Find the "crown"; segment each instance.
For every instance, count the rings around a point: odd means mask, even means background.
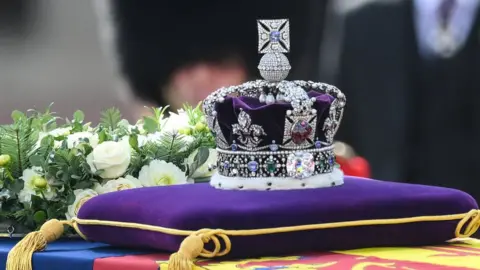
[[[289,22],[286,18],[280,20],[258,20],[258,50],[262,55],[258,68],[264,80],[251,81],[235,86],[223,87],[210,94],[203,102],[203,107],[209,127],[216,139],[218,157],[216,167],[217,171],[210,182],[214,187],[222,189],[258,189],[262,190],[314,188],[335,186],[343,184],[343,173],[336,167],[335,156],[333,150],[333,140],[341,121],[346,100],[344,94],[334,86],[328,84],[309,81],[285,81],[291,67],[288,58],[283,54],[290,51]]]

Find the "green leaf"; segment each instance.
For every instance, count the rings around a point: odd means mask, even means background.
[[[74,113],[73,117],[74,115],[74,120],[79,123],[82,123],[84,120],[85,116],[83,112],[79,110],[78,110]]]
[[[39,155],[31,155],[29,159],[31,165],[34,166],[42,167],[44,165],[45,161],[44,157],[43,157]]]
[[[166,106],[164,107],[152,107],[152,109],[153,115],[154,115],[157,122],[161,122],[160,121],[163,117],[165,114],[165,113],[169,107],[170,106]]]
[[[60,170],[56,172],[55,176],[57,179],[61,178],[64,172],[63,170]]]
[[[202,148],[199,148],[197,153],[194,158],[194,160],[192,164],[187,164],[188,166],[188,177],[191,177],[197,169],[203,165],[208,159],[209,155],[209,149],[204,147],[200,147]]]
[[[81,122],[79,122],[75,121],[72,125],[72,132],[82,132],[83,130],[83,124],[82,126]]]
[[[41,143],[41,147],[53,147],[54,145],[54,140],[53,136],[49,135],[48,135],[43,138],[42,137]]]
[[[24,186],[24,182],[21,180],[17,179],[14,181],[9,183],[8,188],[9,188],[11,192],[18,194],[23,188]]]
[[[25,114],[23,112],[16,110],[12,112],[11,116],[15,123],[16,122],[17,122],[21,120],[22,119],[26,118]]]
[[[122,118],[120,111],[116,108],[111,108],[101,113],[101,117],[100,121],[103,126],[111,130],[116,130]]]
[[[57,211],[55,206],[53,205],[49,205],[49,207],[47,209],[47,217],[52,218],[58,217],[57,216]],[[64,213],[63,211],[62,215]]]
[[[76,198],[75,199],[75,194],[73,192],[69,192],[66,199],[66,204],[69,205],[73,204]]]
[[[143,117],[144,122],[143,127],[148,133],[154,133],[158,131],[159,126],[155,119],[154,119],[150,117],[144,116],[146,117]]]
[[[32,195],[31,198],[31,202],[33,206],[35,206],[39,207],[43,204],[43,200],[40,196],[34,195]]]
[[[138,144],[138,136],[134,134],[133,134],[129,136],[129,143],[132,148],[137,151],[139,151]]]
[[[43,224],[47,219],[47,215],[45,211],[41,210],[36,212],[35,211],[33,218],[35,222],[35,223],[39,224]]]
[[[209,149],[204,147],[200,147],[202,148],[199,148],[197,153],[195,157],[194,156],[194,161],[199,163],[201,167],[208,159],[209,155]]]
[[[98,133],[99,140],[99,144],[107,140],[107,135],[105,130],[103,130]]]
[[[83,182],[79,182],[76,184],[74,186],[75,189],[84,189],[89,188],[91,187],[93,183],[88,181],[81,181]]]

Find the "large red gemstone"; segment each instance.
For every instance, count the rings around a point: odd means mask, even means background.
[[[296,144],[301,144],[307,140],[311,134],[313,130],[309,123],[305,120],[301,120],[296,122],[292,125],[291,136],[292,141]]]

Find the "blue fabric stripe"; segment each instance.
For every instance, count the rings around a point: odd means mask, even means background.
[[[34,270],[93,270],[93,264],[96,258],[115,257],[129,255],[145,254],[152,253],[147,251],[138,251],[127,249],[115,248],[105,244],[95,243],[91,243],[78,239],[62,239],[49,244],[46,250],[42,252],[35,253],[33,257],[33,262]],[[5,269],[7,256],[9,251],[16,243],[19,239],[0,238],[0,265],[0,269]]]

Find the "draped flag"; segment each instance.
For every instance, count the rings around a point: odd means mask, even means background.
[[[438,246],[433,246],[401,248],[373,248],[305,254],[297,256],[274,257],[228,261],[229,260],[201,260],[197,262],[196,270],[233,270],[237,269],[250,270],[326,270],[335,269],[372,270],[391,269],[414,270],[424,269],[429,270],[454,269],[480,269],[480,240],[470,239],[464,241]],[[77,270],[168,270],[168,254],[161,254],[149,252],[115,248],[102,244],[89,243],[79,240],[65,240],[50,244],[47,250],[34,255],[34,270],[58,270],[62,269]],[[9,249],[14,245],[15,241],[7,238],[0,238],[0,265],[4,266]]]

